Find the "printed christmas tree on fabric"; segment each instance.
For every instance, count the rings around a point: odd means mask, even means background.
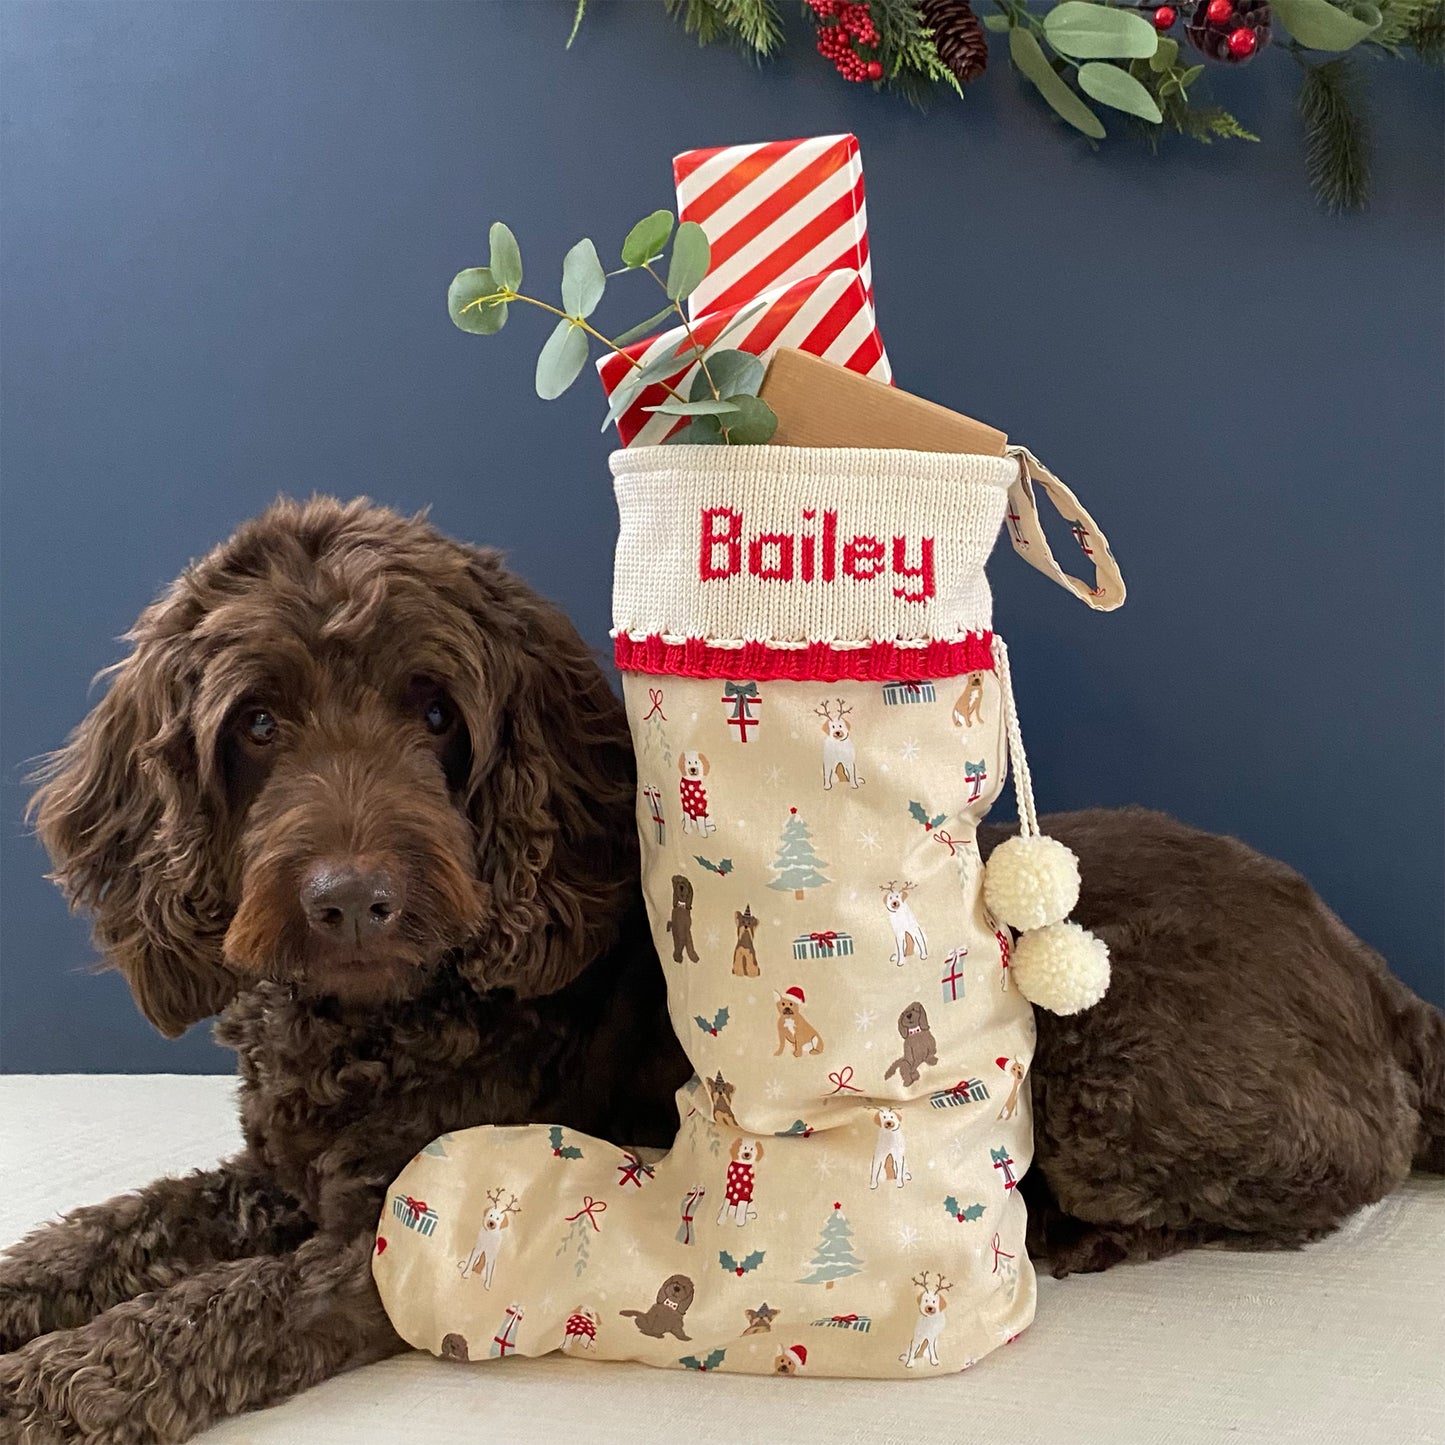
[[[813,1272],[801,1278],[800,1283],[824,1283],[826,1288],[832,1288],[835,1281],[859,1272],[863,1266],[853,1253],[851,1229],[840,1202],[835,1201],[832,1214],[823,1227],[819,1243],[812,1260]]]
[[[778,891],[793,891],[795,899],[802,901],[805,891],[831,882],[820,870],[828,866],[826,862],[818,858],[813,849],[811,832],[795,807],[790,809],[790,817],[781,837],[777,856],[771,866],[778,877],[767,886]]]

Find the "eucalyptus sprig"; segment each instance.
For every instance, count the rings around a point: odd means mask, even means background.
[[[704,279],[712,259],[703,227],[689,221],[675,227],[672,212],[658,209],[632,227],[621,246],[621,268],[606,273],[591,239],[579,240],[563,257],[560,306],[522,292],[523,270],[520,249],[513,232],[501,221],[490,226],[488,265],[458,272],[448,291],[448,307],[453,322],[465,332],[493,335],[506,324],[509,307],[514,301],[534,306],[559,318],[538,355],[534,388],[543,400],[554,400],[569,388],[588,362],[590,337],[627,362],[631,371],[613,391],[602,428],[617,422],[647,386],[660,385],[669,399],[644,409],[690,421],[671,441],[707,444],[757,444],[771,439],[778,421],[770,406],[756,395],[764,375],[763,361],[751,353],[719,345],[752,311],[741,313],[709,343],[700,342],[682,304]],[[612,339],[589,322],[605,294],[608,279],[629,272],[644,272],[663,290],[668,302],[659,312]],[[676,316],[685,339],[645,364],[624,348]],[[691,370],[692,378],[686,397],[673,383]],[[659,265],[667,254],[665,275]]]

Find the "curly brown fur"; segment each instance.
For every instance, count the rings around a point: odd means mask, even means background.
[[[1043,830],[1079,855],[1084,888],[1073,917],[1108,943],[1114,973],[1103,1002],[1071,1018],[1037,1011],[1038,1041],[1032,1072],[1036,1165],[1023,1179],[1033,1249],[1061,1276],[1216,1242],[1235,1248],[1290,1248],[1320,1237],[1401,1183],[1412,1166],[1440,1171],[1445,1164],[1445,1018],[1392,977],[1380,956],[1351,934],[1297,872],[1233,839],[1204,833],[1155,812],[1089,810],[1044,819]],[[1012,829],[989,826],[979,833],[985,854]]]
[[[639,900],[632,754],[622,709],[572,626],[488,552],[455,544],[431,527],[364,502],[280,502],[187,572],[139,621],[107,694],[46,769],[33,808],[62,890],[94,915],[96,939],[153,1023],[169,1036],[222,1009],[216,1036],[238,1052],[245,1151],[224,1165],[77,1212],[30,1235],[0,1261],[0,1438],[30,1442],[179,1442],[220,1416],[279,1400],[338,1371],[401,1349],[372,1285],[369,1260],[386,1185],[417,1150],[441,1133],[482,1123],[556,1122],[625,1142],[667,1144],[677,1124],[670,1096],[688,1072],[667,1023],[661,975]]]

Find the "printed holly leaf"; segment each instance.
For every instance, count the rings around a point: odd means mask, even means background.
[[[729,858],[724,858],[715,864],[700,855],[694,855],[697,862],[706,869],[720,876],[726,876],[733,871],[733,861]]]
[[[956,1196],[951,1195],[945,1198],[944,1204],[945,1210],[959,1222],[973,1222],[982,1216],[986,1208],[980,1203],[976,1203],[966,1206],[961,1206]]]
[[[909,801],[909,815],[931,832],[946,820],[947,814],[943,813],[930,817],[923,805],[916,801]]]
[[[760,1250],[754,1251],[739,1262],[728,1251],[724,1250],[719,1252],[719,1262],[724,1269],[734,1273],[740,1277],[746,1273],[756,1269],[763,1261],[765,1252]]]
[[[549,1135],[549,1140],[554,1156],[566,1159],[579,1159],[583,1157],[582,1151],[579,1147],[571,1145],[563,1146],[562,1141],[562,1126],[550,1126]]]
[[[720,1032],[726,1025],[729,1019],[729,1011],[727,1007],[721,1007],[710,1022],[700,1015],[694,1015],[695,1022],[702,1031],[716,1038]]]
[[[680,1358],[679,1363],[687,1369],[702,1372],[706,1372],[717,1369],[723,1362],[725,1357],[725,1349],[719,1348],[710,1352],[701,1360],[692,1355]]]

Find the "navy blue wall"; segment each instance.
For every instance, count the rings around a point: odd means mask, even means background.
[[[593,382],[548,407],[530,392],[542,318],[521,315],[494,341],[462,336],[447,321],[443,296],[454,270],[482,260],[489,221],[509,220],[537,278],[584,232],[612,253],[632,219],[671,200],[670,155],[687,146],[853,129],[863,141],[880,323],[902,384],[1006,427],[1075,483],[1110,534],[1132,593],[1122,614],[1095,617],[1002,550],[994,564],[999,616],[1012,637],[1023,716],[1044,807],[1145,801],[1288,858],[1421,993],[1442,998],[1442,230],[1440,82],[1412,65],[1378,62],[1379,199],[1366,217],[1330,218],[1315,209],[1302,176],[1287,56],[1213,78],[1265,144],[1171,145],[1162,161],[1124,140],[1098,152],[1059,128],[1010,75],[998,45],[989,81],[927,118],[837,79],[806,45],[761,71],[722,49],[699,51],[650,4],[595,5],[572,52],[563,51],[570,3],[127,3],[4,6],[3,345],[3,961],[0,1066],[7,1070],[217,1070],[230,1065],[202,1027],[172,1045],[149,1033],[115,976],[89,977],[86,929],[66,914],[21,823],[24,760],[58,743],[87,707],[87,679],[120,653],[115,638],[179,567],[280,491],[362,493],[433,515],[455,534],[497,544],[605,646],[613,518]],[[642,297],[604,311],[620,328],[644,313]]]

